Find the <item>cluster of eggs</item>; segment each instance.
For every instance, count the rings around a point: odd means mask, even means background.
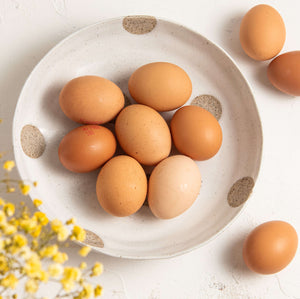
[[[67,83],[60,94],[60,106],[66,116],[83,125],[68,133],[61,141],[58,152],[61,163],[68,169],[74,172],[89,172],[101,167],[97,180],[96,189],[98,201],[105,211],[116,216],[128,216],[138,211],[144,203],[147,196],[149,207],[157,218],[168,219],[180,215],[190,207],[198,196],[201,185],[201,175],[198,167],[194,160],[200,161],[209,159],[217,153],[222,143],[222,130],[216,118],[209,112],[197,106],[183,106],[192,94],[192,83],[186,72],[174,64],[163,62],[158,62],[145,65],[137,69],[131,76],[128,83],[129,92],[136,103],[124,108],[124,95],[118,86],[109,80],[96,76],[87,76],[76,78]],[[295,229],[288,223],[281,221],[270,221],[259,226],[250,233],[244,243],[243,252],[244,261],[251,270],[263,274],[277,273],[288,265],[297,251],[298,239]],[[267,60],[275,57],[281,50],[285,41],[285,26],[280,14],[269,5],[257,5],[244,16],[240,29],[240,42],[247,55],[256,60]],[[271,62],[268,68],[268,76],[272,84],[283,92],[294,95],[300,95],[300,50],[280,55]],[[178,109],[174,114],[169,126],[159,112],[170,111]],[[181,154],[170,156],[172,142]],[[153,169],[148,182],[144,167],[151,166]],[[125,154],[115,155],[118,143]],[[114,122],[113,128],[106,124]]]
[[[284,45],[286,37],[286,31],[284,22],[280,14],[273,7],[264,4],[260,4],[249,10],[243,18],[240,27],[240,42],[243,49],[248,56],[258,61],[268,60],[274,58],[282,49]],[[271,61],[268,67],[267,74],[272,85],[281,91],[290,95],[296,96],[300,96],[300,51],[292,51],[280,55]]]
[[[222,130],[216,118],[209,111],[197,106],[183,106],[191,96],[192,90],[192,83],[186,72],[178,66],[167,62],[154,62],[140,67],[131,76],[128,83],[129,92],[136,103],[124,108],[124,96],[120,88],[115,84],[107,79],[96,76],[85,76],[76,78],[67,83],[61,91],[59,100],[60,106],[65,115],[74,121],[83,124],[70,132],[63,138],[59,146],[58,153],[61,163],[68,169],[74,172],[89,172],[101,167],[97,180],[96,187],[97,198],[104,211],[116,216],[128,216],[138,211],[144,203],[147,196],[149,206],[154,215],[159,218],[166,219],[172,218],[181,214],[191,206],[198,196],[201,185],[201,175],[198,167],[194,160],[206,160],[214,156],[222,145]],[[172,118],[169,126],[160,113],[177,109]],[[144,167],[150,166],[155,167],[152,171],[148,182]],[[180,154],[170,156],[172,141]],[[125,154],[114,156],[117,148],[118,143]],[[113,129],[109,129],[106,123],[114,121]]]

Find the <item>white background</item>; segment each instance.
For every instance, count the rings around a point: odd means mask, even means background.
[[[243,240],[256,225],[269,220],[281,219],[290,222],[300,234],[300,190],[299,185],[300,155],[300,100],[283,94],[273,88],[266,77],[267,62],[255,62],[244,54],[239,43],[238,35],[241,18],[250,8],[262,2],[246,0],[241,1],[235,0],[186,0],[182,1],[168,0],[127,0],[110,1],[106,0],[0,0],[0,116],[3,120],[0,129],[0,149],[12,153],[11,135],[13,114],[22,86],[33,68],[44,55],[58,42],[71,33],[85,26],[107,18],[125,15],[145,14],[163,17],[183,24],[199,32],[226,50],[237,63],[253,89],[263,125],[264,143],[262,166],[255,190],[245,210],[228,229],[217,238],[204,247],[182,256],[166,260],[142,261],[127,260],[110,257],[92,252],[87,259],[89,264],[99,260],[103,263],[106,271],[99,280],[105,290],[105,298],[153,299],[236,298],[300,298],[300,252],[287,268],[275,275],[264,276],[251,273],[244,265],[241,254]],[[276,8],[281,14],[286,25],[287,37],[283,52],[300,49],[299,21],[300,1],[290,0],[286,1],[264,1]],[[71,263],[75,265],[79,260],[76,255],[78,246],[74,245],[67,250],[71,257]],[[12,154],[8,154],[5,158],[13,158]]]

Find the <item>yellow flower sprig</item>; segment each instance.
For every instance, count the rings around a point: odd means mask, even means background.
[[[87,266],[84,261],[77,267],[63,266],[68,259],[68,255],[60,249],[65,241],[70,240],[84,241],[86,231],[76,224],[75,219],[70,219],[64,224],[57,219],[50,221],[42,211],[36,211],[32,215],[24,204],[20,210],[16,209],[15,205],[0,198],[0,294],[5,291],[14,290],[21,280],[25,280],[25,292],[33,296],[38,290],[41,283],[47,283],[49,279],[62,285],[62,292],[54,298],[62,298],[71,294],[72,298],[82,299],[101,296],[102,288],[98,285],[94,286],[87,282],[86,278],[100,275],[103,271],[103,267],[101,263],[95,263],[91,268],[87,270]],[[79,250],[79,254],[84,257],[91,251],[90,247],[84,246]],[[47,268],[43,268],[43,261],[51,261]]]
[[[18,188],[22,195],[28,195],[31,189],[31,184],[33,187],[37,187],[37,182],[35,181],[31,183],[25,183],[24,181],[11,179],[10,177],[10,173],[15,167],[15,162],[11,160],[7,160],[3,162],[2,168],[5,172],[4,178],[0,179],[0,183],[4,184],[6,188],[6,192],[8,193],[12,193],[16,191],[16,188]],[[0,156],[0,160],[1,158],[3,156]]]
[[[84,241],[86,234],[85,230],[76,224],[76,220],[73,217],[64,223],[57,219],[50,221],[45,213],[40,211],[30,212],[28,207],[23,202],[17,207],[12,203],[6,201],[0,197],[0,299],[7,297],[12,298],[17,298],[16,289],[20,282],[24,280],[24,291],[32,298],[36,298],[35,295],[39,289],[41,284],[45,284],[50,280],[55,282],[61,285],[61,291],[53,298],[67,298],[84,299],[101,296],[102,288],[99,284],[95,286],[86,281],[90,277],[101,275],[103,271],[103,267],[101,263],[96,263],[88,269],[86,262],[81,262],[78,267],[73,267],[65,265],[69,257],[62,249],[66,245],[68,240]],[[8,174],[15,166],[13,161],[5,161],[3,165],[5,176],[0,182],[6,184],[6,189],[14,193],[14,187],[10,184],[17,183],[22,194],[27,195],[31,187],[23,182],[11,180]],[[80,249],[78,253],[83,257],[87,256],[92,248],[85,246]],[[42,201],[38,199],[33,199],[34,206],[38,207],[42,205]],[[38,186],[35,181],[32,186]]]

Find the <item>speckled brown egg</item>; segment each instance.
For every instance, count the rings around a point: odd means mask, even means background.
[[[115,127],[116,135],[120,145],[127,154],[133,157],[142,164],[147,165],[154,165],[158,163],[169,155],[171,148],[171,136],[169,128],[166,122],[158,112],[147,106],[138,104],[134,104],[127,107],[121,111],[116,120]]]
[[[141,165],[136,160],[128,156],[122,155],[113,158],[103,166],[97,178],[96,191],[98,200],[103,209],[111,215],[122,217],[131,215],[138,211],[144,203],[147,192],[147,180],[146,175]]]
[[[70,80],[63,88],[59,97],[59,103],[62,110],[67,117],[76,122],[83,124],[103,124],[113,119],[124,106],[124,96],[120,88],[113,82],[104,78],[96,76],[83,76]]]
[[[135,71],[131,76],[129,80],[128,87],[130,94],[137,103],[143,104],[151,107],[158,111],[167,111],[175,109],[187,102],[192,92],[192,83],[187,73],[180,67],[174,64],[166,62],[154,62],[142,66]]]

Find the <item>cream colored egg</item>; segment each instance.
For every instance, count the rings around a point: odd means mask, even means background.
[[[199,193],[201,185],[201,175],[197,164],[189,157],[182,155],[176,155],[167,158],[157,165],[150,176],[148,190],[148,201],[150,209],[156,217],[163,219],[168,219],[173,218],[181,214],[191,207]]]

